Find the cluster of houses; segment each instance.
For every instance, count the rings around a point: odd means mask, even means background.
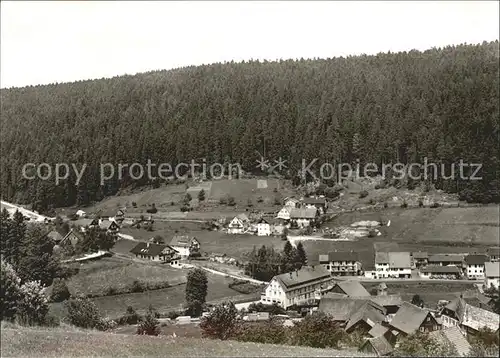
[[[196,253],[199,253],[201,247],[200,243],[196,238],[185,235],[175,235],[172,239],[169,244],[163,244],[152,242],[140,242],[129,251],[137,258],[144,259],[152,261],[169,263],[174,266],[180,265],[181,261],[186,259]]]
[[[275,218],[266,219],[262,216],[253,221],[244,213],[237,215],[231,220],[227,226],[227,232],[230,234],[255,234],[259,236],[269,236],[274,235],[278,236],[282,234],[285,228],[306,228],[312,226],[317,223],[321,215],[325,214],[328,206],[328,203],[325,197],[309,197],[301,199],[291,198],[286,198],[284,202],[284,206],[277,214]]]
[[[404,301],[400,295],[387,295],[387,286],[383,282],[378,286],[377,295],[372,295],[357,281],[336,281],[332,273],[322,265],[315,266],[306,266],[296,271],[275,276],[267,285],[261,295],[260,302],[264,304],[275,304],[285,309],[304,307],[326,313],[342,327],[347,333],[358,332],[365,337],[364,344],[360,347],[361,351],[382,356],[389,355],[397,346],[400,338],[419,332],[430,333],[435,339],[452,344],[460,355],[468,354],[470,346],[466,338],[469,335],[474,335],[481,329],[486,327],[498,333],[500,322],[500,316],[492,311],[489,305],[490,299],[483,295],[484,306],[472,304],[478,299],[472,300],[461,296],[452,301],[447,301],[444,306],[436,310],[425,309]],[[329,257],[330,262],[336,262],[334,257]]]
[[[411,278],[413,269],[416,276],[425,279],[459,279],[463,278],[484,281],[484,287],[500,287],[499,260],[500,247],[493,247],[488,249],[486,254],[470,254],[466,255],[456,254],[438,254],[430,255],[426,252],[379,251],[375,253],[375,269],[364,271],[357,253],[352,251],[336,251],[319,255],[319,264],[335,276],[356,276],[363,275],[367,278],[377,279],[396,278]]]

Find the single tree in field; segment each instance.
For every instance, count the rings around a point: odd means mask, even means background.
[[[424,302],[422,298],[417,294],[415,294],[412,298],[411,303],[417,306],[422,307],[424,306]]]
[[[202,329],[204,337],[214,338],[223,340],[228,339],[234,334],[238,326],[237,315],[238,312],[235,306],[232,302],[223,302],[215,307],[207,317],[203,317],[200,324],[200,328]]]
[[[186,289],[185,293],[186,301],[190,315],[197,317],[202,313],[202,308],[206,301],[207,292],[208,286],[208,282],[206,274],[202,269],[196,268],[188,272],[187,279]]]
[[[137,328],[137,334],[142,335],[150,335],[157,336],[160,334],[160,330],[159,321],[156,319],[154,310],[152,306],[150,305],[148,309],[148,311],[144,318],[139,324]]]
[[[198,194],[198,200],[200,201],[204,201],[205,199],[205,193],[204,189],[201,189]]]
[[[14,320],[19,302],[21,297],[20,284],[20,279],[11,265],[2,259],[0,263],[1,264],[0,273],[0,301],[1,311],[0,320]]]

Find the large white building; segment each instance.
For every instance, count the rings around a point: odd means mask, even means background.
[[[489,261],[487,255],[482,255],[472,254],[466,256],[464,262],[465,260],[465,267],[466,275],[468,279],[475,279],[484,280],[485,277],[484,273],[485,267],[485,262]]]
[[[196,238],[183,235],[175,235],[170,243],[170,247],[177,251],[183,259],[187,258],[195,252],[199,252],[200,248],[200,243]]]
[[[500,272],[499,263],[497,262],[486,262],[485,265],[485,283],[484,283],[487,288],[495,287],[496,289],[500,288],[500,277],[499,270]]]
[[[250,224],[250,221],[246,214],[240,214],[238,215],[232,219],[228,226],[228,233],[231,234],[242,234],[246,232],[249,228]]]
[[[261,218],[257,223],[257,235],[260,236],[270,236],[271,234],[271,225],[265,219]]]
[[[318,299],[334,286],[334,281],[329,271],[321,266],[305,266],[298,270],[275,276],[268,284],[261,295],[261,303],[270,305],[275,303],[285,309],[291,306],[303,304],[312,300]]]
[[[319,254],[319,263],[334,275],[347,276],[356,276],[361,273],[362,265],[356,252],[348,251],[349,252],[335,251],[327,254]]]
[[[411,278],[411,258],[409,252],[377,252],[375,258],[375,278]]]

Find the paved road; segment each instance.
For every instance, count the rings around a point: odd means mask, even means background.
[[[38,214],[32,211],[26,209],[17,205],[3,201],[0,201],[1,205],[0,206],[4,207],[7,209],[16,209],[24,215],[33,219],[37,221],[43,222],[45,219],[50,220],[56,219],[54,218],[53,218]]]
[[[436,279],[409,278],[403,279],[393,279],[389,278],[381,279],[372,279],[366,278],[362,276],[337,276],[336,279],[341,280],[352,280],[361,282],[372,283],[382,282],[389,283],[464,283],[475,284],[480,281],[474,280],[458,280]]]

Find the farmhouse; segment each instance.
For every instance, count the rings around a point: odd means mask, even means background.
[[[433,315],[429,311],[416,306],[407,302],[403,302],[403,303],[391,321],[390,326],[404,336],[410,335],[419,332],[426,333],[438,330],[440,327]]]
[[[388,322],[392,319],[394,314],[399,310],[399,307],[404,303],[400,295],[378,295],[376,296],[370,296],[370,300],[386,309],[387,316]]]
[[[428,263],[429,256],[427,252],[422,252],[418,251],[420,252],[413,252],[411,258],[412,256],[412,267],[419,268],[423,266],[426,266]]]
[[[99,220],[96,218],[92,219],[81,219],[71,222],[71,225],[77,227],[79,227],[81,232],[85,232],[87,229],[97,227],[99,226]]]
[[[496,262],[500,261],[500,247],[491,247],[487,249],[487,253],[490,258],[490,261],[495,262]]]
[[[387,356],[391,354],[394,350],[392,346],[385,336],[379,336],[367,339],[364,344],[360,347],[359,351],[366,353],[371,355],[374,354],[379,357],[383,356]],[[386,331],[389,332],[389,330]]]
[[[487,255],[482,255],[470,254],[465,257],[465,263],[466,275],[468,279],[479,279],[484,280],[485,262],[489,261]]]
[[[116,233],[118,232],[120,228],[116,222],[114,221],[107,220],[103,220],[99,222],[99,228],[109,233]]]
[[[70,244],[74,246],[81,240],[83,239],[83,238],[79,232],[73,229],[71,229],[62,239],[59,243],[59,245],[66,245]]]
[[[181,258],[186,258],[196,252],[199,252],[200,248],[200,243],[195,237],[191,238],[185,235],[177,235],[173,237],[169,245],[180,254]]]
[[[500,322],[500,316],[493,312],[472,305],[468,303],[461,297],[452,301],[442,309],[441,314],[441,319],[444,327],[458,326],[468,335],[474,335],[482,328],[486,327],[498,333]]]
[[[377,278],[411,278],[411,261],[409,252],[376,252],[375,261],[375,269]]]
[[[431,266],[424,267],[420,269],[420,276],[423,278],[428,278],[433,279],[431,278],[442,279],[459,279],[461,275],[460,269],[455,266],[447,266],[429,265]]]
[[[139,242],[130,252],[138,258],[147,259],[154,261],[172,262],[179,259],[179,253],[169,245],[165,245],[146,242]]]
[[[489,288],[494,287],[498,289],[499,289],[500,285],[499,263],[497,262],[486,262],[485,265],[485,284],[484,282],[485,287]]]
[[[246,214],[239,214],[232,219],[228,226],[228,233],[231,234],[242,234],[246,231],[247,231],[250,225],[250,221]]]
[[[304,266],[299,270],[275,276],[265,288],[260,300],[264,304],[276,304],[285,309],[291,306],[305,304],[310,301],[318,299],[326,292],[332,288],[333,280],[329,272],[321,266]]]
[[[81,218],[85,218],[87,217],[87,213],[86,212],[82,210],[78,210],[76,213],[76,217],[77,216]]]
[[[300,206],[300,202],[298,199],[291,197],[289,198],[285,198],[284,201],[284,206],[286,207],[293,208],[297,208]]]
[[[319,214],[316,207],[309,208],[291,209],[290,214],[290,220],[300,228],[308,227],[315,222]]]
[[[285,206],[278,212],[277,217],[279,219],[281,219],[287,221],[291,219],[291,212],[294,208],[289,206]]]
[[[327,201],[325,197],[306,197],[301,200],[302,204],[307,207],[315,207],[323,212],[326,212],[327,206]]]
[[[56,230],[51,230],[47,235],[47,237],[51,239],[53,242],[57,244],[61,242],[64,236]]]
[[[260,236],[270,236],[271,234],[271,225],[263,218],[261,218],[257,223],[257,235]]]
[[[356,276],[360,274],[362,267],[361,263],[359,260],[358,254],[351,251],[347,252],[336,251],[326,254],[319,254],[319,263],[328,270],[334,275],[341,275]]]
[[[443,266],[454,265],[461,268],[463,265],[464,256],[463,255],[455,254],[435,254],[437,255],[433,255],[429,256],[428,260],[428,264],[431,265],[438,265]]]

